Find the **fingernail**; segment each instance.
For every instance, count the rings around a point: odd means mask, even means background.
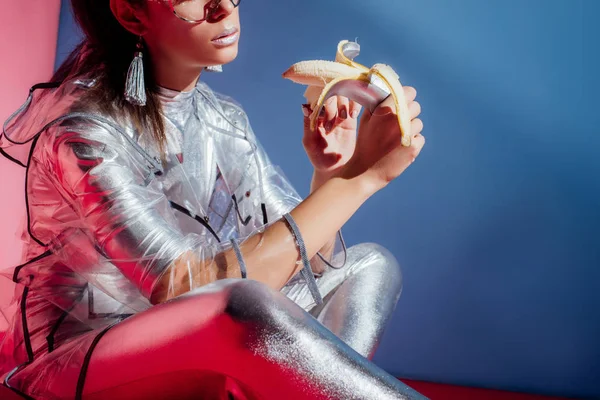
[[[310,113],[311,113],[310,109],[310,105],[306,104],[302,104],[302,110],[305,117],[309,117]]]
[[[333,128],[334,120],[331,120],[326,122],[324,127],[326,131],[330,131]]]
[[[348,116],[347,111],[345,108],[342,108],[341,112],[340,110],[340,118],[344,120],[347,119]]]
[[[353,119],[357,118],[357,117],[359,113],[359,111],[357,110],[353,110],[351,113],[351,118],[355,118]]]

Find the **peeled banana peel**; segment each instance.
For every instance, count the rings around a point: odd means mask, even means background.
[[[359,103],[372,111],[389,96],[393,98],[401,134],[401,144],[406,147],[411,146],[411,124],[409,112],[402,85],[397,74],[390,66],[383,64],[375,64],[371,69],[354,61],[361,51],[358,43],[345,40],[338,43],[335,61],[316,60],[299,62],[293,65],[283,73],[283,77],[296,83],[308,86],[304,94],[313,111],[310,117],[310,126],[313,131],[316,129],[317,119],[327,99],[337,95],[344,96]]]

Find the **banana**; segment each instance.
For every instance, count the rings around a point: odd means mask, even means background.
[[[348,65],[331,61],[317,60],[312,61],[305,61],[299,62],[290,67],[287,71],[283,73],[283,77],[297,83],[310,86],[325,87],[329,82],[342,76],[357,76],[360,74],[355,67]]]
[[[384,100],[389,96],[393,98],[401,134],[401,144],[406,147],[411,146],[411,131],[410,116],[403,88],[398,76],[391,66],[383,64],[375,64],[371,69],[353,60],[360,52],[360,46],[355,42],[344,40],[338,43],[335,61],[316,60],[299,62],[293,65],[282,74],[283,78],[288,79],[296,83],[308,86],[305,92],[304,96],[311,105],[313,112],[310,116],[310,128],[315,131],[318,116],[326,100],[332,96],[339,95],[347,97],[373,110]]]
[[[313,108],[314,111],[310,117],[311,119],[311,128],[313,132],[316,127],[317,119],[320,111],[324,105],[325,101],[331,96],[333,92],[333,88],[337,86],[340,87],[345,81],[351,84],[355,81],[364,82],[365,85],[369,85],[370,81],[369,75],[366,73],[362,73],[357,76],[343,76],[335,79],[326,85],[323,89],[319,97],[316,107]]]

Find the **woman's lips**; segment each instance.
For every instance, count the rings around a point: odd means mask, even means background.
[[[215,36],[212,40],[222,39],[223,38],[227,36],[229,36],[237,32],[238,30],[239,29],[234,26],[228,28],[226,28],[218,35],[220,36]]]
[[[234,29],[229,29],[225,31],[220,35],[211,41],[215,44],[222,46],[228,46],[233,44],[238,41],[239,36],[239,32],[237,28],[232,28]]]

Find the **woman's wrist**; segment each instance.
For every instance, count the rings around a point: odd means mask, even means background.
[[[341,168],[332,178],[339,178],[348,182],[353,186],[353,190],[358,193],[366,199],[367,199],[383,188],[383,187],[370,171],[363,172],[359,174],[355,173],[351,168]]]
[[[362,201],[365,201],[378,191],[379,189],[373,182],[373,181],[363,174],[363,175],[354,176],[346,174],[342,171],[329,178],[328,181],[340,181],[337,185],[341,185],[339,195],[345,196],[354,195]]]
[[[353,169],[349,165],[345,165],[334,170],[322,170],[314,169],[310,187],[310,192],[311,194],[332,178],[340,178],[347,181],[352,185],[356,187],[357,190],[368,198],[383,187],[370,175],[373,175],[368,171],[358,174],[352,171]]]
[[[354,174],[343,166],[333,170],[329,170],[327,171],[314,169],[310,187],[310,193],[312,193],[318,189],[329,180],[336,177],[351,181],[356,185],[360,187],[361,191],[371,195],[381,188],[375,184],[375,180],[370,178],[368,172],[358,175]]]
[[[319,188],[326,182],[335,175],[335,171],[324,171],[315,169],[313,173],[310,189],[310,193],[312,193]]]

